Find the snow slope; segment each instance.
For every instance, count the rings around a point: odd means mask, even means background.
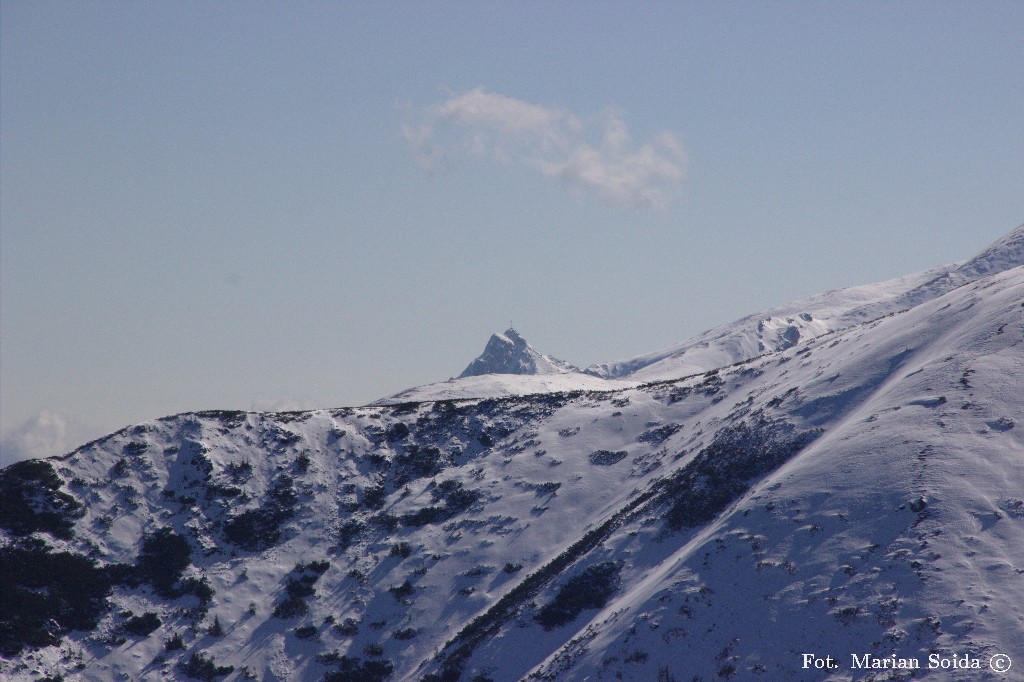
[[[487,374],[449,380],[408,389],[373,403],[377,405],[393,405],[410,402],[519,396],[547,393],[577,391],[610,391],[637,386],[640,382],[624,380],[610,380],[577,372],[570,373],[527,375],[505,374]]]
[[[677,679],[729,677],[779,679],[895,679],[852,668],[852,653],[919,661],[926,672],[931,652],[946,660],[967,655],[982,662],[983,671],[930,671],[934,679],[1008,679],[989,670],[990,657],[1003,652],[1018,662],[1024,654],[1024,604],[1018,599],[1024,578],[1024,439],[1018,426],[1024,411],[1024,269],[1019,268],[942,296],[909,312],[822,339],[764,365],[760,386],[777,385],[778,410],[826,428],[823,434],[787,463],[762,479],[713,522],[670,544],[642,521],[623,528],[608,544],[609,556],[633,556],[630,586],[587,623],[574,623],[570,643],[533,670],[533,678],[564,679],[655,679],[661,669],[671,670]],[[834,656],[841,666],[831,674],[801,672],[801,653]]]
[[[1024,576],[1024,390],[1024,266],[984,275],[906,310],[807,338],[780,350],[693,376],[604,391],[584,390],[284,413],[203,412],[172,416],[128,428],[59,458],[16,464],[0,472],[0,675],[10,680],[64,679],[473,680],[901,680],[895,673],[852,668],[851,653],[928,662],[929,654],[983,661],[984,670],[918,672],[919,679],[1005,680],[987,667],[997,652],[1024,664],[1024,606],[1018,598]],[[841,667],[827,671],[802,669],[803,652],[835,657]],[[908,292],[935,277],[892,286]]]

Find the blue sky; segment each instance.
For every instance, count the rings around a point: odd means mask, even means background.
[[[539,349],[583,366],[651,351],[753,311],[827,289],[876,281],[968,257],[1024,221],[1024,76],[1020,56],[1024,4],[1018,2],[446,3],[38,2],[3,0],[0,17],[0,459],[62,451],[130,423],[188,410],[329,407],[364,403],[407,387],[455,376],[509,320]]]

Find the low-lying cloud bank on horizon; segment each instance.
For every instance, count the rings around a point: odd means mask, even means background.
[[[64,454],[68,451],[70,444],[68,423],[61,415],[47,411],[42,411],[0,437],[0,469],[23,459],[49,457]]]
[[[625,123],[614,111],[606,111],[594,119],[586,120],[564,109],[541,106],[476,88],[427,109],[421,122],[403,126],[403,134],[424,170],[435,171],[455,159],[466,156],[488,158],[501,163],[526,167],[559,181],[568,187],[594,190],[607,202],[633,208],[665,208],[679,195],[685,175],[686,155],[683,146],[672,132],[662,131],[637,147]]]

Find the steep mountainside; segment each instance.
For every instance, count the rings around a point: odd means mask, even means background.
[[[131,427],[55,459],[21,462],[0,472],[0,677],[6,680],[69,679],[468,680],[903,680],[901,673],[854,668],[851,654],[911,660],[978,660],[983,670],[938,670],[934,680],[1004,680],[988,667],[998,652],[1024,663],[1024,607],[1018,598],[1024,578],[1024,390],[1024,266],[980,277],[907,310],[795,342],[785,349],[693,376],[604,391],[575,391],[284,413],[205,412],[176,415]],[[803,669],[803,653],[835,657],[840,668]]]

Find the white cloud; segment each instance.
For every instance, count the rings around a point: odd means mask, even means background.
[[[68,426],[66,420],[59,415],[48,411],[43,411],[11,430],[0,438],[0,468],[24,459],[49,457],[66,453],[69,449]]]
[[[679,194],[685,175],[686,156],[682,145],[673,133],[662,132],[640,145],[635,145],[626,125],[616,113],[609,111],[589,122],[561,108],[548,108],[476,88],[428,109],[421,122],[404,126],[403,133],[421,165],[430,172],[442,167],[451,160],[466,156],[489,158],[502,163],[526,167],[558,180],[568,187],[592,189],[608,202],[636,208],[664,208]]]

